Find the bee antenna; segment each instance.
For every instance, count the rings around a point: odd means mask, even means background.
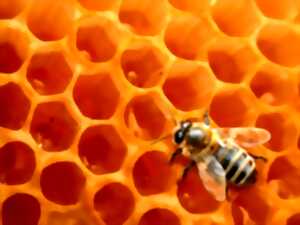
[[[172,137],[172,134],[168,134],[166,135],[161,137],[152,142],[151,145],[155,144],[161,141]]]

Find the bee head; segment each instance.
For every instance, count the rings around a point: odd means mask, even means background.
[[[181,144],[185,138],[186,135],[188,131],[191,127],[192,126],[192,122],[188,120],[180,122],[180,126],[179,129],[176,130],[174,134],[174,142],[177,144]]]

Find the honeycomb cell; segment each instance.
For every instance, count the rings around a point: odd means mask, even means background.
[[[25,8],[27,1],[28,0],[2,0],[0,3],[0,19],[10,19],[16,16]]]
[[[280,24],[266,24],[260,31],[257,38],[257,45],[262,54],[271,61],[278,64],[289,67],[293,67],[300,64],[300,47],[298,44],[300,40],[300,36],[298,32],[288,25]]]
[[[64,161],[56,162],[49,165],[42,170],[40,177],[40,182],[41,190],[43,194],[48,200],[61,205],[69,205],[76,204],[79,200],[83,191],[84,187],[85,187],[86,179],[80,168],[76,164],[72,162]]]
[[[132,28],[134,32],[140,35],[155,35],[159,33],[162,29],[165,23],[167,15],[167,4],[166,0],[146,0],[142,1],[136,0],[123,0],[120,9],[119,14],[119,18],[122,23],[127,24]]]
[[[59,40],[65,37],[71,29],[73,23],[74,15],[75,7],[74,9],[75,0],[54,1],[50,0],[35,0],[31,5],[30,9],[27,15],[27,24],[30,31],[39,39],[43,41],[52,41]]]
[[[168,162],[168,157],[165,153],[157,151],[149,151],[144,154],[135,162],[133,170],[133,175],[135,186],[141,195],[149,195],[161,193],[168,190],[171,185],[175,185],[175,182],[173,182],[171,168]]]
[[[125,76],[129,82],[138,87],[147,88],[155,86],[161,79],[163,75],[166,61],[166,57],[161,53],[159,48],[157,48],[149,43],[140,43],[136,45],[131,47],[130,47],[123,52],[121,58],[121,65]]]
[[[27,68],[27,78],[32,86],[38,93],[42,95],[46,95],[57,94],[63,92],[70,81],[72,77],[72,71],[66,60],[64,56],[61,52],[57,51],[42,53],[38,53],[33,55]]]
[[[280,105],[292,101],[297,94],[297,85],[291,78],[291,74],[286,71],[280,67],[270,65],[266,65],[258,70],[252,79],[250,83],[250,87],[254,94],[263,101],[269,104],[274,105]]]
[[[206,57],[206,50],[209,43],[215,38],[216,34],[210,22],[206,19],[190,15],[178,17],[170,21],[165,31],[164,41],[168,49],[176,56],[185,59],[190,60],[194,60],[202,57]]]
[[[154,225],[152,224],[161,225],[179,225],[181,224],[179,219],[177,215],[173,212],[167,209],[161,208],[154,208],[144,213],[139,222],[138,225]]]
[[[125,114],[124,115],[126,126],[133,132],[135,136],[146,140],[155,139],[161,136],[164,130],[168,123],[166,116],[164,114],[164,108],[163,104],[158,95],[154,95],[146,94],[147,95],[142,95],[134,97],[128,104],[125,110]]]
[[[0,73],[5,73],[7,74],[17,72],[21,67],[28,54],[28,39],[26,35],[22,32],[18,30],[13,28],[3,27],[0,26]]]
[[[109,183],[103,187],[95,194],[94,199],[94,206],[95,210],[99,213],[104,222],[108,225],[119,225],[124,223],[130,216],[133,212],[135,205],[134,197],[128,187],[120,183]]]
[[[73,91],[73,95],[74,99],[82,114],[92,119],[107,119],[111,117],[114,113],[118,105],[120,97],[119,91],[115,85],[111,78],[111,74],[105,73],[97,73],[99,74],[87,75],[81,75],[76,82]]]
[[[231,89],[220,92],[214,96],[210,106],[210,114],[212,118],[219,126],[224,127],[229,127],[244,126],[248,124],[251,117],[251,113],[252,115],[251,109],[253,109],[252,99],[246,89],[239,88],[237,89]]]
[[[30,104],[31,104],[29,100],[25,95],[23,91],[20,86],[12,82],[7,83],[7,84],[0,86],[0,126],[11,129],[16,130],[20,129],[23,125],[28,115],[30,108]]]
[[[230,39],[220,39],[216,43],[211,46],[208,51],[208,61],[211,68],[217,78],[222,81],[232,83],[238,83],[242,81],[250,70],[254,67],[259,60],[258,56],[255,54],[253,49],[248,45],[242,44]]]
[[[287,219],[286,225],[296,225],[300,224],[300,213],[297,213],[291,216]]]
[[[191,12],[197,14],[201,14],[209,10],[209,0],[197,0],[199,1],[189,0],[184,1],[180,0],[169,0],[169,3],[176,8],[180,10]]]
[[[36,162],[35,161],[35,156],[33,150],[29,146],[24,143],[17,141],[13,142],[9,142],[0,148],[0,183],[11,185],[23,184],[30,180],[32,176],[35,169]]]
[[[259,8],[264,15],[271,18],[280,19],[287,19],[294,15],[297,11],[297,8],[294,0],[287,0],[283,1],[279,0],[268,1],[262,0],[256,0],[256,3]]]
[[[278,181],[279,186],[277,191],[279,196],[284,199],[296,197],[300,196],[300,192],[299,188],[300,182],[300,173],[298,168],[291,162],[290,162],[288,158],[284,156],[276,158],[270,167],[268,175],[268,181],[272,181],[273,180]]]
[[[256,122],[256,126],[259,127],[263,128],[267,130],[271,133],[271,138],[268,143],[265,144],[268,148],[274,151],[282,151],[293,143],[294,140],[296,142],[297,135],[296,137],[296,129],[292,121],[288,120],[287,121],[286,115],[284,115],[280,113],[275,112],[273,113],[268,113],[259,115]]]
[[[233,36],[247,36],[253,33],[257,28],[260,22],[259,14],[254,1],[250,0],[242,0],[238,1],[232,0],[228,0],[224,1],[216,1],[212,8],[212,12],[213,18],[216,23],[221,31],[222,31],[228,35]]]
[[[169,72],[169,75],[163,86],[163,92],[176,108],[185,111],[193,110],[198,109],[204,106],[209,102],[213,95],[215,86],[215,77],[210,73],[208,69],[193,62],[183,61],[177,61],[172,67]]]
[[[97,174],[111,173],[119,170],[122,164],[126,154],[127,150],[126,146],[114,127],[110,125],[100,125],[87,128],[83,133],[80,139],[79,146],[79,155],[82,161],[86,166],[90,170],[94,173]]]
[[[90,61],[95,63],[108,61],[108,60],[112,59],[115,54],[117,50],[117,47],[119,35],[115,25],[111,21],[106,19],[102,17],[93,17],[82,21],[77,29],[76,38],[76,46],[79,51],[82,52],[86,59],[90,60]]]
[[[2,209],[2,224],[5,225],[38,225],[41,213],[41,209],[40,204],[36,198],[31,195],[23,193],[17,193],[9,197],[3,202]]]
[[[69,112],[63,103],[59,102],[52,102],[48,102],[39,104],[36,108],[34,112],[33,118],[31,123],[30,132],[33,137],[38,144],[40,144],[43,149],[47,151],[61,151],[65,150],[70,147],[73,142],[78,129],[78,125],[74,119],[71,116]]]
[[[82,6],[89,10],[93,10],[98,11],[108,10],[114,7],[119,1],[120,0],[108,0],[110,1],[104,0],[78,0]]]
[[[219,206],[219,202],[217,202],[213,196],[207,192],[207,191],[204,187],[200,178],[198,175],[196,167],[190,171],[185,179],[180,181],[178,185],[177,196],[181,205],[184,208],[191,213],[208,213],[217,210]]]

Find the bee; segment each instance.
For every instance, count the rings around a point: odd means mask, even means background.
[[[248,127],[230,128],[211,128],[210,123],[210,119],[206,111],[202,122],[193,122],[189,120],[182,121],[175,129],[173,136],[173,140],[177,147],[170,159],[170,163],[173,163],[176,157],[182,154],[190,159],[189,163],[185,168],[183,172],[182,179],[184,179],[189,171],[195,166],[197,166],[198,172],[204,186],[208,192],[215,196],[216,200],[223,201],[227,198],[228,185],[239,186],[237,187],[247,186],[255,183],[257,173],[255,160],[261,160],[266,161],[266,158],[248,153],[244,148],[249,148],[266,143],[271,137],[270,133],[266,130],[261,128]]]

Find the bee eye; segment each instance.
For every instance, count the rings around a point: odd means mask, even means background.
[[[184,139],[184,132],[181,130],[177,130],[179,131],[176,131],[174,135],[174,139],[175,143],[180,144]]]

